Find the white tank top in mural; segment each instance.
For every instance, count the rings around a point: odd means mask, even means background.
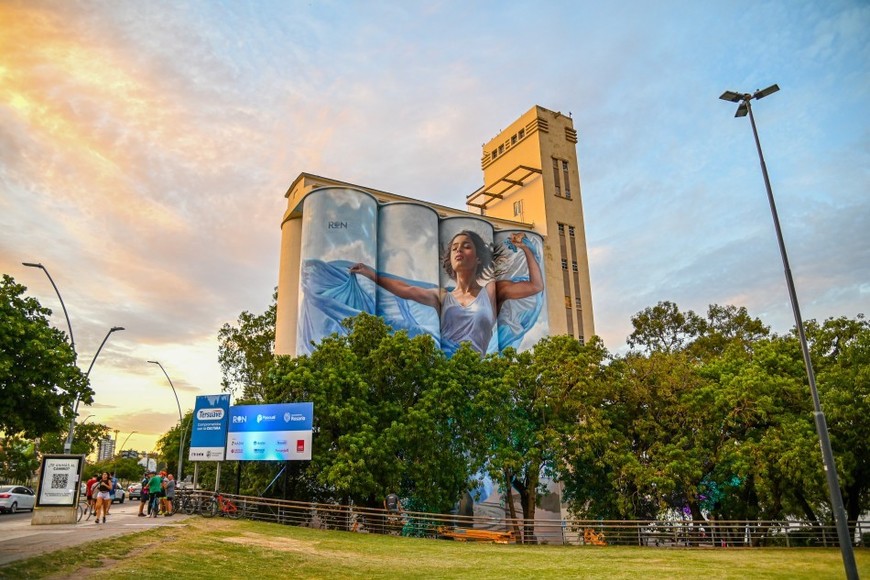
[[[466,308],[459,304],[451,292],[445,292],[442,299],[441,318],[441,337],[457,344],[465,341],[470,341],[474,349],[481,354],[485,354],[491,339],[496,321],[495,312],[486,287],[484,287]]]

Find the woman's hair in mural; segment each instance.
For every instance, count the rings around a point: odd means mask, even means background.
[[[451,280],[455,280],[455,272],[451,264],[451,247],[454,241],[458,236],[465,235],[472,241],[479,263],[476,272],[477,279],[491,280],[497,278],[502,272],[504,255],[502,246],[487,243],[478,233],[470,230],[462,230],[454,235],[442,250],[442,268]]]

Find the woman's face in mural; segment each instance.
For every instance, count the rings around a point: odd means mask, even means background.
[[[460,234],[453,238],[450,249],[451,259],[451,266],[456,273],[463,270],[468,270],[475,271],[478,267],[480,261],[474,244],[470,237],[464,234]]]

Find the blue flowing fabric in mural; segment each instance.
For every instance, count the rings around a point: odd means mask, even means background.
[[[343,260],[339,260],[328,263],[313,258],[303,262],[301,274],[301,284],[304,292],[300,312],[301,343],[298,345],[304,354],[312,351],[311,342],[333,333],[346,334],[341,322],[346,318],[355,316],[361,312],[375,314],[375,305],[370,293],[361,287],[357,277],[348,272],[353,263]]]
[[[499,350],[511,347],[519,350],[523,339],[530,330],[539,322],[544,303],[544,292],[539,292],[533,296],[522,300],[532,302],[531,306],[515,304],[521,301],[508,300],[504,302],[499,312],[497,331]],[[541,255],[537,245],[526,235],[522,240],[530,250],[538,264],[541,264]],[[506,247],[508,252],[515,254],[520,251],[508,238],[502,242]],[[524,275],[513,276],[506,278],[513,282],[529,281],[528,273]]]
[[[440,340],[433,330],[438,328],[439,321],[437,311],[430,306],[424,305],[411,300],[402,299],[386,291],[378,293],[378,314],[383,317],[386,323],[396,331],[403,330],[407,332],[410,337],[426,334],[431,335],[437,346]],[[412,286],[427,289],[436,289],[437,285],[404,278],[386,273],[377,273],[380,277],[399,279]]]

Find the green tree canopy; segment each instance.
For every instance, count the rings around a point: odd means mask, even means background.
[[[270,364],[273,358],[273,348],[275,334],[277,290],[274,292],[270,306],[264,313],[257,315],[244,311],[238,317],[237,326],[224,324],[218,334],[219,346],[218,358],[223,376],[222,387],[224,391],[231,392],[253,402],[263,402],[264,398],[263,388],[266,383]]]
[[[80,369],[76,365],[76,357],[63,332],[52,327],[47,320],[52,311],[41,306],[35,298],[24,296],[26,288],[4,273],[0,285],[0,431],[8,433],[22,433],[31,438],[62,430],[69,420],[72,405],[78,396],[84,404],[92,402],[93,393]]]

